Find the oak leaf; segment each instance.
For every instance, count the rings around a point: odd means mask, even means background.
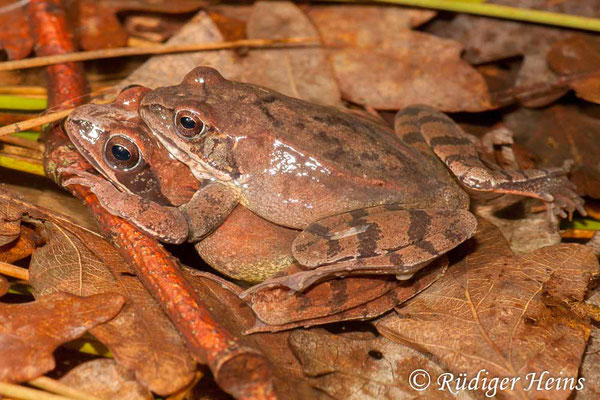
[[[0,304],[0,381],[19,382],[33,379],[53,369],[55,365],[52,353],[59,345],[82,336],[91,328],[114,317],[119,312],[126,299],[118,294],[110,293],[98,294],[87,297],[80,297],[65,293],[55,293],[45,298],[28,303],[18,304]]]
[[[532,375],[546,371],[549,377],[577,380],[578,370],[590,330],[590,320],[576,312],[569,306],[583,301],[591,276],[598,273],[598,262],[592,251],[586,246],[575,244],[562,244],[546,247],[524,255],[514,256],[498,229],[480,219],[478,232],[470,243],[471,249],[462,248],[468,254],[450,268],[445,276],[417,297],[397,308],[396,313],[385,316],[376,323],[377,330],[389,339],[402,342],[432,354],[440,364],[445,366],[456,376],[462,372],[473,378],[482,369],[489,380],[494,377],[519,378],[514,388],[498,393],[502,398],[567,399],[573,387],[553,386],[551,390],[538,391],[529,387]]]

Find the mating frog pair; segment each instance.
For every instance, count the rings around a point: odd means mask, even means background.
[[[428,107],[416,106],[399,111],[395,123],[395,132],[381,124],[344,111],[291,98],[265,88],[226,80],[215,69],[200,67],[189,73],[179,85],[152,90],[131,87],[111,106],[82,106],[66,120],[66,130],[77,147],[108,180],[66,169],[76,175],[65,182],[89,186],[108,210],[126,218],[148,233],[166,242],[202,241],[219,232],[239,203],[245,210],[247,218],[263,218],[274,229],[295,229],[286,238],[293,257],[305,270],[298,273],[292,289],[301,290],[320,279],[351,274],[393,274],[405,280],[433,260],[470,238],[476,231],[476,220],[468,210],[469,198],[464,189],[523,195],[546,201],[556,214],[563,216],[577,209],[584,214],[583,201],[574,192],[565,167],[543,170],[493,171],[482,164],[470,140],[450,118]],[[161,173],[181,183],[166,191]],[[123,110],[120,117],[102,107]],[[137,93],[134,101],[129,100],[128,91]],[[262,280],[266,274],[255,270]]]

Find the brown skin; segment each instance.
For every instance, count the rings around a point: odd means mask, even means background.
[[[193,195],[199,191],[201,184],[191,173],[188,167],[172,157],[148,130],[137,113],[140,99],[149,90],[140,86],[124,89],[113,103],[104,105],[90,104],[77,108],[64,123],[65,130],[77,148],[105,179],[96,175],[65,169],[76,175],[65,183],[77,183],[90,187],[104,207],[113,213],[131,221],[144,231],[162,240],[177,242],[187,239],[196,242],[196,248],[201,256],[214,268],[233,278],[254,282],[261,281],[286,268],[292,263],[291,245],[298,232],[268,222],[241,206],[226,215],[228,220],[206,237],[199,235],[194,225],[207,226],[207,218],[215,214],[197,215],[194,211]]]
[[[468,212],[469,198],[461,186],[472,190],[519,194],[539,198],[549,203],[558,215],[582,209],[582,203],[565,177],[566,169],[511,171],[491,171],[480,162],[471,143],[452,120],[431,108],[419,106],[410,107],[397,114],[396,133],[369,120],[335,109],[292,98],[262,87],[226,80],[215,69],[200,67],[189,73],[179,85],[157,89],[146,94],[141,102],[140,115],[152,132],[172,155],[189,167],[198,180],[210,180],[210,194],[197,204],[197,210],[215,205],[210,200],[218,196],[221,216],[227,214],[234,204],[240,203],[263,218],[276,224],[305,231],[294,241],[293,252],[298,262],[318,270],[301,272],[295,289],[301,290],[324,276],[358,273],[393,273],[405,278],[473,235],[476,228],[475,217]],[[220,224],[216,217],[210,224]]]

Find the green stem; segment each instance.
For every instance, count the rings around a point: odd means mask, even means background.
[[[38,175],[45,176],[44,169],[42,165],[31,163],[23,160],[19,160],[6,156],[0,155],[0,167],[4,167],[10,169],[16,170]]]
[[[427,8],[493,17],[521,21],[564,27],[600,32],[600,19],[536,10],[518,8],[500,5],[483,3],[468,1],[444,0],[375,0],[375,2],[387,3],[401,5]],[[354,0],[331,0],[338,2],[365,2]]]
[[[35,98],[15,96],[5,95],[0,95],[0,109],[15,110],[24,110],[31,111],[44,110],[47,106],[47,98]]]

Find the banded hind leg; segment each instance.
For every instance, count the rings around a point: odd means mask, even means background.
[[[549,204],[552,211],[563,218],[577,210],[585,216],[584,201],[575,192],[575,185],[566,178],[572,162],[568,161],[561,167],[545,169],[515,170],[491,170],[482,163],[472,142],[457,124],[446,115],[428,106],[417,105],[408,107],[398,113],[395,122],[396,133],[408,144],[419,146],[421,141],[426,143],[435,154],[451,171],[465,188],[477,191],[513,194],[541,199]]]

